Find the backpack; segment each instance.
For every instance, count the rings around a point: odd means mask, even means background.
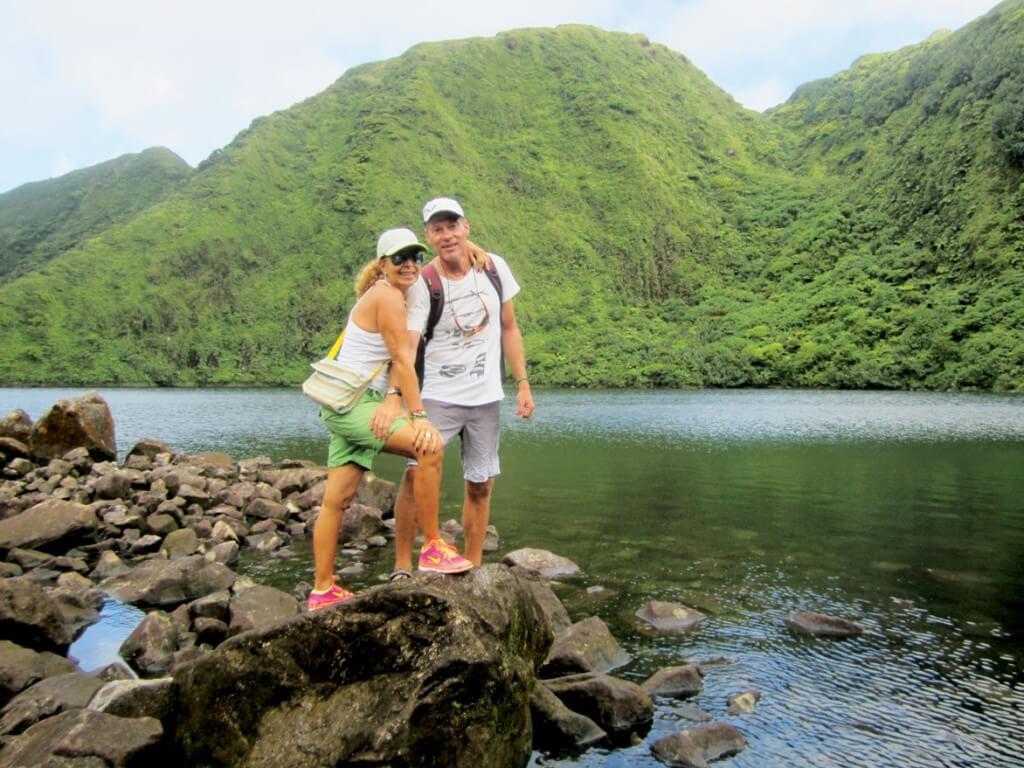
[[[425,362],[425,352],[426,346],[432,338],[434,330],[442,315],[444,304],[444,293],[439,273],[433,263],[429,263],[421,269],[421,275],[427,285],[430,301],[430,309],[425,330],[421,336],[416,357],[415,368],[421,390],[423,385]],[[487,262],[483,270],[497,292],[500,307],[503,302],[503,291],[500,277],[492,259],[488,258]],[[502,353],[501,358],[501,379],[505,379],[505,370],[504,357]]]

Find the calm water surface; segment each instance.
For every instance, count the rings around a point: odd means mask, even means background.
[[[1024,731],[1024,398],[983,395],[785,391],[601,392],[541,391],[535,418],[522,423],[507,403],[500,478],[492,510],[504,551],[530,545],[550,549],[579,562],[586,575],[558,588],[574,619],[597,614],[634,658],[615,674],[639,682],[661,667],[693,659],[706,662],[705,690],[689,702],[659,700],[654,724],[641,746],[612,752],[594,749],[575,759],[534,759],[534,765],[659,766],[649,753],[650,742],[689,724],[686,705],[693,705],[738,728],[748,737],[748,751],[724,764],[736,766],[1020,766]],[[240,459],[258,455],[324,461],[326,444],[313,407],[291,390],[108,390],[100,390],[112,407],[122,456],[140,436],[160,438],[184,452],[220,450]],[[640,630],[631,616],[645,601],[681,601],[709,615],[703,627],[687,637],[651,637]],[[813,610],[857,620],[868,632],[854,641],[826,642],[793,637],[782,621],[792,610]],[[291,561],[247,559],[244,568],[255,579],[287,589],[311,576],[309,548],[297,543]],[[36,418],[57,399],[83,390],[0,390],[0,414],[19,406]],[[458,517],[461,498],[457,459],[451,455],[445,475],[441,517]],[[91,630],[73,649],[80,658],[97,658],[120,643]],[[763,696],[753,714],[726,715],[728,696],[756,688]],[[357,587],[374,585],[390,566],[390,547],[374,560]],[[385,456],[378,474],[397,480],[402,463]]]

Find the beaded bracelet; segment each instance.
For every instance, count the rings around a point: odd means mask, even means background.
[[[426,410],[421,409],[419,410],[412,410],[410,413],[410,417],[412,420],[423,419],[427,419],[428,417]]]

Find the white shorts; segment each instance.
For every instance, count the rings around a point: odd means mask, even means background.
[[[481,484],[501,473],[498,455],[500,438],[500,401],[476,406],[461,406],[434,400],[423,400],[430,421],[442,436],[445,446],[457,435],[460,439],[460,456],[463,468],[464,480]],[[416,462],[409,462],[410,467]]]

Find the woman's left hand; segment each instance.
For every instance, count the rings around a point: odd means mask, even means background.
[[[377,439],[386,440],[389,436],[394,420],[403,414],[404,408],[400,397],[395,396],[385,398],[375,410],[370,421],[370,427]]]

